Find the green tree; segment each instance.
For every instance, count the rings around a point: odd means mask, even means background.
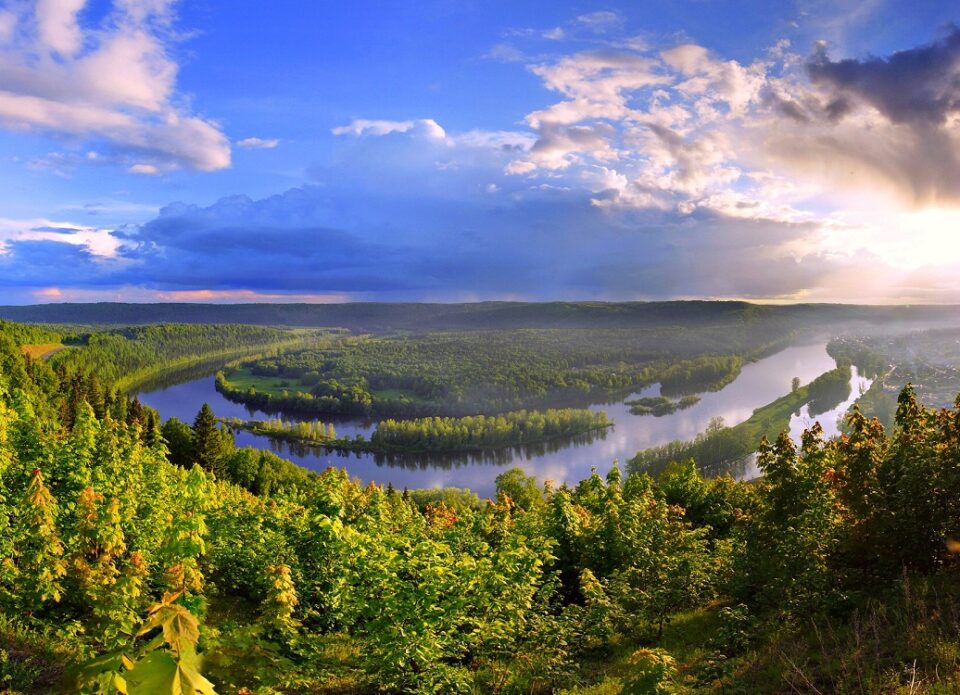
[[[194,451],[193,430],[190,426],[176,418],[171,417],[161,427],[161,434],[167,446],[170,462],[184,468],[190,468],[194,462]]]
[[[208,404],[204,402],[195,419],[192,430],[193,451],[195,460],[204,470],[215,473],[221,473],[221,467],[222,459],[225,453],[224,439],[213,411]]]
[[[16,569],[16,577],[23,603],[28,610],[35,610],[48,601],[59,602],[63,591],[62,579],[67,573],[67,564],[64,558],[64,547],[57,525],[57,502],[45,484],[40,469],[34,469],[26,490],[15,512],[14,547],[14,561]]]
[[[521,468],[515,467],[497,476],[495,481],[497,496],[505,495],[519,508],[527,511],[544,506],[544,499],[535,477],[527,475]]]

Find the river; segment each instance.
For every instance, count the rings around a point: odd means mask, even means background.
[[[493,493],[495,477],[511,466],[518,466],[541,480],[574,483],[589,476],[593,467],[603,475],[616,459],[623,463],[640,450],[676,440],[690,440],[705,429],[714,417],[722,417],[728,427],[749,419],[754,410],[788,393],[794,376],[805,384],[836,366],[823,341],[792,346],[744,366],[738,378],[719,391],[699,394],[702,400],[690,408],[659,417],[632,415],[624,402],[591,405],[590,410],[605,411],[616,426],[602,435],[533,448],[505,450],[483,455],[405,455],[386,456],[355,452],[340,454],[319,448],[294,446],[242,431],[236,434],[237,445],[269,449],[305,467],[319,471],[331,466],[346,468],[350,474],[365,482],[392,483],[395,488],[468,487],[484,497]],[[139,393],[140,401],[158,410],[163,418],[176,417],[191,424],[200,406],[207,401],[218,416],[257,419],[275,417],[227,400],[215,390],[213,375]],[[837,419],[870,383],[853,371],[850,399],[828,412],[811,419],[805,406],[790,422],[791,435],[798,439],[803,428],[818,419],[829,436],[837,433]],[[360,432],[368,437],[375,426],[372,422],[350,419],[333,421],[338,435],[351,437]],[[746,478],[756,475],[755,466],[748,460],[736,474]],[[626,399],[659,394],[659,385],[654,385]]]

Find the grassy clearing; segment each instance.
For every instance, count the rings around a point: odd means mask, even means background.
[[[34,359],[47,359],[59,351],[68,347],[60,343],[41,343],[39,344],[29,344],[21,346],[21,351],[27,355]]]
[[[307,387],[298,386],[298,381],[294,379],[286,379],[278,377],[267,377],[252,374],[249,368],[229,368],[224,370],[224,375],[232,387],[245,391],[252,387],[258,392],[278,397],[282,396],[284,390],[293,393],[299,390],[307,390]]]

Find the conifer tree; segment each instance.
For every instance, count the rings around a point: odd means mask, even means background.
[[[194,459],[204,470],[217,473],[224,453],[224,440],[218,427],[216,417],[208,404],[204,403],[196,417],[193,426],[193,443]]]

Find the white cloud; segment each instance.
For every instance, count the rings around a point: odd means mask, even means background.
[[[356,119],[346,125],[333,128],[332,134],[340,136],[345,135],[364,136],[362,135],[383,136],[395,133],[420,133],[428,137],[441,140],[446,138],[446,132],[434,119],[426,119],[399,121],[385,120]]]
[[[473,148],[488,148],[510,152],[528,151],[536,141],[536,137],[530,133],[513,131],[498,131],[473,130],[450,137],[455,144]]]
[[[43,45],[65,57],[70,57],[80,50],[83,40],[83,35],[77,22],[77,14],[85,4],[85,0],[37,0],[35,13],[39,38]]]
[[[129,169],[130,173],[145,175],[156,175],[160,173],[159,167],[151,164],[140,163],[130,166]]]
[[[248,137],[240,140],[235,143],[238,147],[245,149],[271,149],[276,148],[279,144],[279,139],[271,138]]]
[[[37,241],[51,241],[84,247],[92,256],[102,259],[115,259],[123,242],[109,229],[85,226],[66,221],[56,221],[44,218],[22,219],[0,218],[0,249],[7,248],[10,242]]]
[[[86,3],[82,0],[39,0],[33,9],[20,4],[0,17],[0,38],[5,31],[10,37],[0,49],[0,125],[11,129],[34,130],[84,140],[99,140],[116,151],[110,160],[131,165],[147,160],[155,167],[169,169],[181,167],[210,171],[230,166],[230,145],[217,124],[188,112],[175,88],[178,66],[170,53],[166,28],[171,21],[171,0],[115,0],[111,12],[96,25],[85,25],[77,20]]]
[[[960,30],[950,28],[939,41],[878,58],[831,60],[822,44],[806,57],[792,51],[788,40],[779,40],[751,63],[727,60],[692,42],[655,50],[644,42],[602,40],[603,49],[560,56],[530,68],[560,99],[525,115],[537,141],[504,165],[504,174],[522,176],[530,190],[563,183],[589,192],[593,205],[609,213],[664,215],[700,226],[709,218],[785,230],[784,239],[763,242],[770,253],[812,264],[869,255],[872,266],[911,272],[912,291],[923,290],[916,274],[923,268],[960,268],[960,244],[954,241],[960,213],[960,86]],[[833,276],[825,281],[853,297],[855,284]]]

